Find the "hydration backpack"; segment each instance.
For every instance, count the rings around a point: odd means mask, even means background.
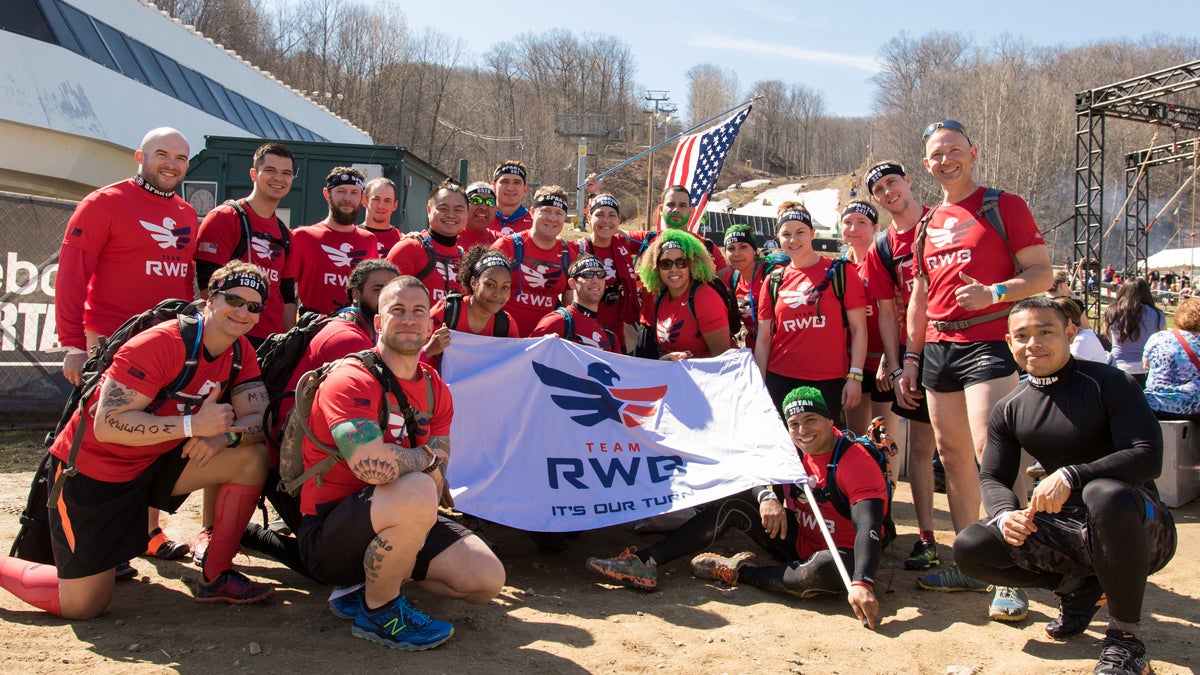
[[[851,519],[851,506],[848,498],[841,490],[836,478],[837,469],[847,449],[854,445],[863,447],[879,469],[886,486],[886,498],[883,522],[884,531],[882,545],[886,547],[896,536],[896,528],[892,515],[892,503],[895,487],[895,483],[890,466],[890,458],[895,455],[897,450],[894,441],[888,436],[881,417],[877,417],[872,420],[867,436],[856,436],[850,429],[844,429],[836,442],[827,470],[824,492],[826,497],[838,512],[846,519]]]
[[[223,204],[233,208],[238,215],[241,228],[240,236],[237,244],[233,250],[230,259],[239,259],[248,252],[249,243],[255,234],[251,225],[247,211],[241,202],[236,200],[227,200]],[[276,219],[281,235],[277,238],[259,232],[259,236],[281,247],[285,257],[289,254],[291,242],[290,231],[276,214]],[[247,257],[246,262],[254,262]]]
[[[459,292],[449,292],[444,299],[445,310],[443,317],[443,324],[457,330],[462,312],[465,297]],[[507,313],[502,309],[494,315],[492,335],[498,337],[509,337],[509,319]]]

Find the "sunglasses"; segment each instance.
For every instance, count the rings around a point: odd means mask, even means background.
[[[573,278],[578,279],[585,279],[590,280],[601,279],[605,279],[607,275],[606,271],[600,270],[589,270],[574,274]]]
[[[940,122],[936,122],[931,124],[924,130],[922,138],[923,142],[928,140],[930,136],[940,129],[947,129],[960,132],[967,138],[969,146],[971,144],[970,139],[964,126],[960,123],[954,120],[947,119]]]
[[[476,206],[482,205],[491,207],[495,207],[496,201],[494,197],[485,197],[476,194],[468,197],[469,205]]]
[[[664,258],[659,259],[657,266],[658,270],[663,271],[668,271],[673,267],[677,269],[687,269],[690,265],[690,260],[684,256],[673,260]]]
[[[252,302],[238,295],[225,291],[214,291],[225,298],[225,303],[236,310],[244,306],[250,313],[259,314],[264,310],[264,304],[260,302]]]

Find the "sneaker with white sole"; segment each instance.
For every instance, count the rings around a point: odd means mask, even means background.
[[[362,601],[351,628],[352,635],[380,644],[389,648],[407,651],[419,651],[434,648],[448,640],[454,633],[453,624],[435,619],[409,606],[405,597],[401,597],[376,610],[369,610]]]
[[[915,581],[918,587],[925,590],[944,592],[960,592],[964,591],[985,592],[991,590],[992,586],[967,576],[961,572],[956,564],[950,564],[935,572],[921,576]]]
[[[1149,675],[1153,672],[1146,656],[1144,643],[1137,637],[1119,630],[1109,629],[1106,633],[1105,638],[1099,642],[1103,647],[1100,658],[1094,670],[1094,675]]]
[[[989,617],[993,620],[1005,622],[1020,622],[1028,615],[1029,602],[1026,593],[1020,588],[1000,586],[996,586],[994,596],[989,608]]]

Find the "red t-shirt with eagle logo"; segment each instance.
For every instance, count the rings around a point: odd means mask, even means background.
[[[358,360],[350,358],[332,370],[314,397],[309,424],[316,437],[329,446],[336,447],[330,428],[347,420],[366,419],[378,421],[385,394],[376,378]],[[449,436],[453,410],[450,390],[430,364],[419,363],[417,380],[397,380],[404,395],[419,414],[417,443],[424,446],[432,436]],[[345,460],[338,462],[317,481],[312,479],[304,483],[301,494],[301,513],[315,516],[318,505],[337,502],[367,486],[350,469]],[[393,413],[383,433],[383,441],[403,447],[410,447],[403,417]],[[325,458],[328,453],[306,438],[303,442],[303,461],[306,470]],[[425,383],[425,376],[430,377],[434,404],[430,410]],[[397,402],[390,392],[387,396],[393,405]]]
[[[457,278],[461,259],[461,250],[458,245],[446,246],[430,238],[426,230],[415,235],[402,237],[386,254],[386,259],[394,264],[402,275],[416,276],[428,266],[429,255],[422,240],[427,238],[434,257],[434,268],[421,280],[429,292],[433,303],[443,300],[449,292],[465,292]]]
[[[700,285],[695,294],[695,317],[688,305],[690,290],[685,292],[676,300],[667,295],[660,303],[656,295],[645,294],[642,301],[642,323],[653,327],[656,332],[660,354],[673,352],[688,351],[696,358],[707,358],[713,356],[702,334],[720,329],[728,329],[728,317],[725,305],[717,291],[706,285]]]
[[[373,235],[357,227],[352,227],[350,232],[339,232],[322,223],[296,228],[292,234],[292,254],[295,260],[297,295],[301,308],[325,314],[331,314],[348,304],[346,286],[350,273],[360,261],[379,258],[377,239]]]
[[[523,257],[512,273],[512,294],[505,308],[515,320],[521,335],[531,335],[541,318],[558,305],[562,294],[568,287],[566,270],[563,266],[563,243],[557,239],[551,249],[543,249],[534,243],[532,236],[521,233],[523,244]],[[512,236],[503,236],[490,247],[502,253],[511,260],[516,261],[514,242]],[[567,266],[573,258],[568,251]]]

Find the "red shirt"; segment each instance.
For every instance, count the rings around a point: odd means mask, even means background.
[[[375,348],[375,333],[373,327],[369,327],[357,312],[347,312],[339,315],[321,328],[311,339],[290,377],[285,390],[293,394],[283,397],[280,401],[278,420],[281,424],[294,405],[294,393],[300,379],[304,374],[349,354]],[[279,429],[271,430],[277,434]]]
[[[492,221],[488,224],[490,229],[497,233],[497,239],[518,232],[527,232],[532,226],[532,217],[530,212],[522,205],[508,218],[503,218],[498,209]]]
[[[570,313],[574,335],[573,341],[582,345],[610,352],[617,352],[614,337],[599,321],[596,314],[590,312],[573,303],[566,311]],[[565,339],[568,332],[565,319],[558,310],[547,313],[539,322],[530,337],[539,337],[552,334]]]
[[[874,372],[878,368],[883,352],[883,343],[879,328],[877,302],[868,293],[866,306],[867,352],[863,370],[868,373]],[[865,292],[866,282],[864,276],[866,272],[867,260],[854,263],[854,267],[863,282]]]
[[[375,377],[354,359],[349,361],[330,372],[314,397],[310,426],[317,438],[331,447],[336,447],[330,429],[338,423],[356,419],[378,420],[384,401],[384,393]],[[418,364],[418,381],[399,380],[400,388],[409,402],[422,416],[417,437],[418,445],[425,445],[431,436],[449,436],[453,410],[449,389],[430,365]],[[345,461],[341,460],[320,478],[320,486],[315,478],[304,483],[301,494],[301,513],[315,516],[317,505],[338,502],[368,485],[354,475]],[[394,415],[383,433],[385,442],[410,448],[403,417]],[[303,443],[303,457],[306,470],[325,458],[327,453],[306,438]],[[430,377],[434,396],[432,410],[429,404],[424,377]],[[395,397],[388,392],[387,399],[395,404]]]
[[[256,325],[249,331],[248,336],[263,338],[283,330],[283,301],[280,290],[280,280],[294,278],[293,257],[284,253],[279,222],[274,213],[268,218],[260,217],[245,200],[240,200],[249,218],[252,241],[248,241],[241,259],[254,264],[263,269],[269,277],[270,287],[265,309]],[[220,266],[230,261],[234,250],[242,237],[242,226],[236,210],[230,206],[221,204],[212,209],[205,217],[199,228],[196,258]]]
[[[770,274],[763,272],[765,265],[763,261],[756,261],[752,269],[752,273],[749,277],[739,273],[738,283],[733,291],[738,302],[743,324],[746,328],[746,348],[753,349],[756,342],[757,332],[757,322],[756,309],[763,282]],[[719,275],[728,288],[734,269],[728,266]]]
[[[575,258],[586,252],[595,255],[603,262],[606,272],[605,294],[599,306],[599,322],[612,333],[617,341],[617,351],[624,352],[624,323],[622,319],[623,297],[640,298],[635,268],[638,246],[632,242],[623,234],[615,234],[608,247],[596,247],[587,237],[572,241],[567,245]]]
[[[385,229],[377,229],[368,227],[364,225],[358,225],[363,231],[372,234],[376,239],[378,243],[378,257],[383,259],[396,243],[398,243],[402,237],[402,233],[395,227],[389,227]]]
[[[457,325],[448,326],[450,329],[466,333],[487,336],[494,336],[495,315],[490,316],[482,331],[478,332],[472,331],[467,315],[470,296],[465,296],[462,301],[462,305],[458,319]],[[435,329],[445,323],[446,301],[442,298],[432,308],[430,314],[434,322]],[[504,337],[515,338],[520,337],[519,329],[511,314],[501,308],[501,311],[508,317],[508,332]]]
[[[912,257],[892,266],[900,283],[894,282],[890,273],[885,267],[876,247],[872,245],[867,254],[865,268],[861,268],[867,288],[868,299],[895,299],[901,345],[906,344],[906,331],[907,309],[912,292],[914,275],[914,261]],[[886,230],[892,253],[893,261],[898,260],[913,253],[917,228],[912,227],[902,233],[898,233],[893,225]],[[922,218],[929,208],[923,206]]]
[[[386,259],[396,265],[402,275],[418,276],[427,288],[433,302],[439,301],[452,291],[462,293],[463,289],[457,278],[462,252],[458,245],[446,246],[432,239],[426,230],[416,235],[403,237],[387,254]],[[434,254],[433,267],[426,276],[420,278],[420,273],[428,266],[430,259],[424,242],[428,243]]]
[[[874,461],[860,445],[853,445],[845,450],[839,462],[836,478],[839,487],[851,505],[867,499],[879,499],[887,504],[887,488],[882,475]],[[805,560],[814,553],[827,549],[823,536],[808,505],[796,505],[799,525],[796,548],[801,560]],[[841,515],[830,500],[819,504],[819,508],[837,548],[853,550],[856,534],[853,521]],[[825,487],[829,462],[833,456],[831,452],[821,455],[800,454],[806,474],[819,478],[814,493]]]
[[[511,236],[502,237],[492,245],[492,249],[497,250],[517,263],[512,275],[512,294],[505,308],[515,320],[522,335],[530,335],[541,318],[560,303],[560,297],[567,288],[567,268],[573,258],[567,253],[567,266],[563,264],[565,244],[557,240],[551,249],[543,249],[535,244],[531,236],[522,235],[524,258],[520,261],[516,260],[514,242]]]
[[[346,285],[351,271],[361,260],[378,258],[378,243],[373,235],[357,227],[348,232],[338,232],[322,222],[293,230],[292,249],[295,261],[298,300],[304,309],[330,314],[348,304]]]
[[[785,377],[814,381],[845,378],[849,368],[848,335],[839,302],[831,282],[817,298],[809,298],[810,291],[821,285],[833,263],[832,259],[820,257],[816,264],[800,269],[790,264],[785,267],[777,299],[772,303],[769,283],[763,285],[759,295],[758,319],[774,321],[774,331],[767,366],[768,371]],[[846,310],[865,307],[867,303],[863,285],[853,266],[847,264],[844,300]]]
[[[197,218],[193,207],[177,195],[168,199],[151,194],[129,179],[96,190],[79,202],[67,225],[62,244],[55,284],[56,325],[60,345],[86,349],[85,328],[108,337],[125,321],[167,298],[191,299],[195,297],[193,258],[196,250]]]
[[[184,367],[188,346],[184,345],[177,320],[170,320],[132,337],[116,354],[104,377],[110,377],[120,384],[153,399],[179,376]],[[95,438],[93,416],[102,389],[98,386],[88,401],[81,403],[89,413],[76,463],[82,473],[97,480],[122,483],[137,477],[160,456],[180,445],[181,440],[170,440],[150,445],[136,446],[100,442]],[[228,349],[211,361],[202,355],[193,378],[182,389],[180,393],[203,398],[214,389],[226,394],[232,385],[255,380],[261,377],[254,349],[245,337],[240,337],[242,366],[233,383],[229,382],[233,359],[233,348]],[[181,396],[164,402],[151,412],[155,415],[170,419],[171,424],[182,425],[181,415],[194,413],[199,407]],[[50,447],[51,454],[66,462],[81,418],[76,414]]]
[[[464,251],[469,251],[473,246],[481,245],[488,249],[496,240],[500,236],[499,232],[490,229],[486,229],[482,231],[477,231],[467,228],[460,232],[458,236],[457,243]]]
[[[715,270],[724,270],[728,265],[720,246],[714,243],[710,251],[709,246],[710,241],[686,230],[679,230],[690,234],[698,239],[703,244],[714,260]],[[635,253],[640,249],[643,242],[650,238],[657,236],[658,231],[639,230],[641,231],[630,231],[628,234],[629,239],[633,241],[635,246]]]
[[[1009,253],[1045,243],[1024,200],[1007,192],[1001,195],[999,205],[1009,243],[1005,244],[992,225],[976,215],[981,210],[985,187],[981,188],[959,203],[940,206],[928,223],[922,259],[915,262],[920,271],[928,275],[927,317],[932,321],[958,321],[1007,310],[1013,303],[1001,303],[973,311],[962,310],[955,298],[955,291],[965,284],[959,273],[964,273],[986,285],[1002,282],[1013,277],[1016,271]],[[939,331],[930,323],[927,330],[927,342],[967,342],[1003,340],[1007,330],[1006,315],[960,330]]]
[[[707,285],[701,284],[695,295],[695,317],[688,306],[689,290],[676,299],[671,299],[668,293],[659,303],[658,296],[644,295],[642,305],[642,323],[654,326],[659,344],[660,354],[681,351],[689,351],[697,358],[704,358],[713,356],[701,334],[720,329],[728,330],[728,319],[725,306],[719,294]]]

